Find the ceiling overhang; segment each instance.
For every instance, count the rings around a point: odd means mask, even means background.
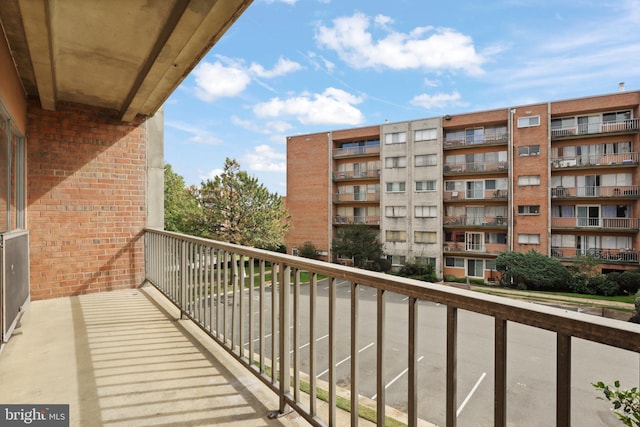
[[[131,121],[138,115],[149,116],[154,114],[174,90],[250,4],[251,0],[3,0],[0,3],[0,19],[22,84],[28,97],[37,98],[44,109],[55,110],[58,102],[65,101],[107,108],[118,111],[123,121]]]

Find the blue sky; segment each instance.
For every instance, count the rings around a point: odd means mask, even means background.
[[[429,0],[255,0],[165,103],[165,161],[190,184],[198,184],[220,172],[226,157],[235,158],[244,169],[273,191],[286,196],[286,136],[416,119],[617,92],[619,82],[625,82],[626,90],[640,90],[640,0],[581,0],[547,1],[531,0],[434,2]]]

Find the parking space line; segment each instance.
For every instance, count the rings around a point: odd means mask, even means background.
[[[316,339],[315,341],[318,342],[323,339],[327,338],[330,335],[326,334],[328,335],[325,335]],[[299,347],[299,349],[302,349],[310,345],[309,341],[308,343],[305,344]],[[293,350],[289,352],[292,353],[293,353]]]
[[[364,347],[358,351],[360,353],[374,345],[374,344],[372,341],[370,344]],[[336,368],[338,366],[345,362],[351,358],[351,356],[348,356],[348,357],[342,360],[335,365]],[[326,369],[326,370],[316,376],[316,378],[318,378],[329,372],[329,369]]]
[[[457,409],[456,416],[459,416],[462,411],[480,384],[483,380],[486,375],[486,372],[483,372],[482,374],[463,402],[461,404],[459,408]]]
[[[404,370],[388,383],[385,386],[385,390],[398,380],[400,378],[408,372],[408,368]],[[371,398],[372,400],[376,400],[377,394],[376,392]],[[417,362],[420,362],[424,357],[425,356],[421,356],[421,357],[417,359]]]

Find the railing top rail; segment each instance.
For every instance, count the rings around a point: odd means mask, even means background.
[[[565,310],[524,301],[520,301],[447,286],[440,284],[424,282],[340,265],[228,243],[217,241],[146,227],[145,231],[230,252],[271,262],[284,264],[291,267],[332,277],[419,299],[431,301],[513,322],[531,326],[640,353],[640,325]]]

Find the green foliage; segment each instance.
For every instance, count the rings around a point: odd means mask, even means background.
[[[298,255],[302,257],[314,259],[318,259],[317,249],[316,248],[311,241],[307,241],[303,243],[303,244],[298,250]]]
[[[165,164],[164,171],[164,226],[165,230],[193,235],[200,235],[200,231],[197,226],[200,209],[196,194],[185,186],[185,182],[182,176],[174,172],[170,164]]]
[[[515,287],[519,289],[542,290],[559,290],[566,289],[569,278],[568,270],[564,267],[560,261],[532,250],[526,253],[507,251],[500,254],[496,260],[496,270],[501,273],[501,284],[510,287]]]
[[[424,281],[435,281],[436,277],[433,265],[429,264],[419,263],[407,263],[397,273],[399,276],[411,278]]]
[[[382,246],[377,239],[377,234],[375,230],[363,224],[351,224],[338,230],[336,238],[332,243],[332,250],[335,256],[353,258],[355,267],[364,268],[369,264],[378,263],[382,255]]]
[[[640,271],[626,271],[621,273],[617,280],[618,284],[623,292],[630,295],[634,294],[640,290]]]
[[[632,322],[636,323],[640,323],[640,289],[635,295],[634,297],[635,313],[633,317],[631,319]]]
[[[592,386],[598,390],[602,391],[607,401],[612,402],[614,411],[621,422],[626,426],[633,427],[633,426],[640,427],[640,393],[636,386],[628,390],[620,390],[620,381],[615,381],[613,387],[606,385],[601,381],[596,383],[592,383]],[[599,399],[605,400],[600,397]]]
[[[205,237],[211,238],[237,244],[266,249],[274,250],[280,247],[289,224],[289,216],[285,208],[281,197],[275,193],[270,193],[266,187],[258,182],[257,178],[249,176],[246,172],[240,170],[240,165],[234,160],[227,158],[222,173],[214,179],[203,182],[199,191],[203,212],[200,225]]]

